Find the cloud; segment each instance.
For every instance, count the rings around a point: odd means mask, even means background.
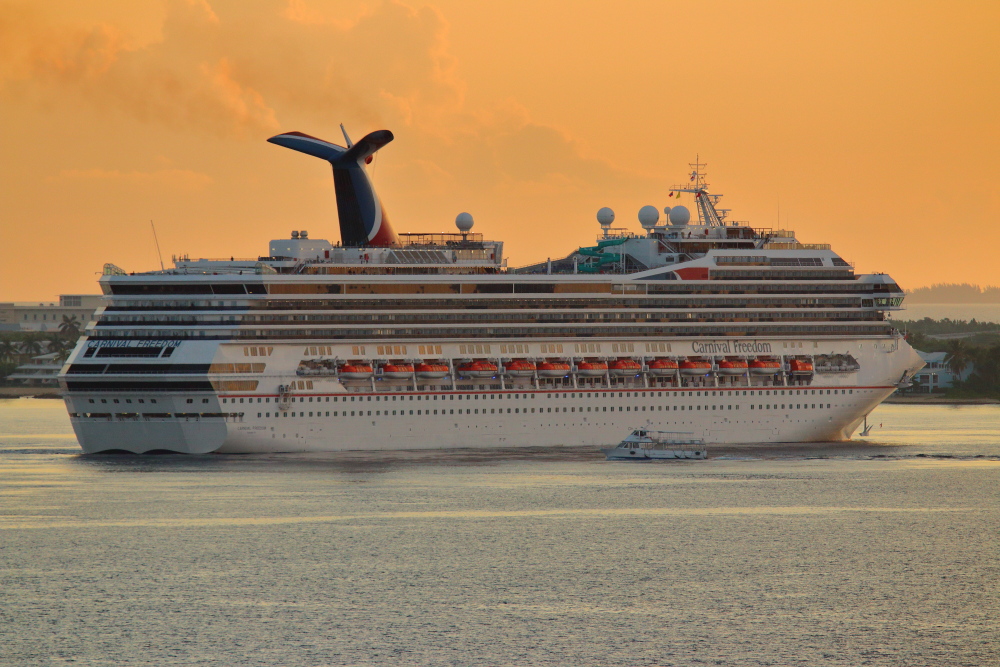
[[[433,191],[442,199],[457,194],[466,200],[492,195],[512,207],[520,195],[538,202],[556,195],[581,195],[598,190],[653,186],[654,178],[630,171],[601,156],[588,156],[580,143],[562,129],[536,121],[523,105],[512,99],[489,108],[468,108],[465,84],[457,74],[445,17],[433,7],[415,8],[394,0],[352,5],[351,14],[334,13],[307,0],[164,0],[165,11],[157,33],[141,42],[120,21],[98,18],[89,24],[59,23],[56,11],[44,15],[34,4],[0,2],[0,46],[14,63],[0,71],[0,94],[65,106],[80,103],[98,111],[181,132],[186,139],[208,134],[222,141],[258,141],[279,131],[300,130],[336,141],[336,124],[344,122],[353,135],[387,127],[400,139],[381,158],[387,169],[408,170],[412,177],[403,190],[389,196],[418,199]],[[110,172],[104,178],[139,184],[157,178],[170,187],[204,187],[204,181],[159,171],[143,177],[139,172]]]

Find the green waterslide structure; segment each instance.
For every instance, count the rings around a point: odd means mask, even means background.
[[[592,247],[582,247],[577,250],[578,254],[591,258],[596,258],[597,262],[590,262],[578,265],[578,271],[582,273],[597,273],[606,266],[618,263],[622,261],[622,255],[618,253],[603,252],[607,248],[622,244],[627,240],[622,238],[620,239],[610,239],[599,241],[597,245]]]

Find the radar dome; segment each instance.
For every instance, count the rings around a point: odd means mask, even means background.
[[[473,216],[465,211],[457,215],[455,221],[456,226],[460,232],[465,233],[470,231],[474,224]]]
[[[687,207],[681,205],[671,207],[669,214],[669,220],[672,225],[685,225],[689,223],[690,219],[690,212]]]
[[[659,220],[659,211],[655,206],[647,205],[639,209],[638,218],[642,226],[647,229],[655,227]]]
[[[601,226],[610,226],[614,222],[615,214],[611,208],[607,207],[602,207],[597,213],[597,220]]]
[[[664,215],[670,216],[669,215],[671,208],[672,207],[666,206],[668,207],[664,207],[663,211]]]

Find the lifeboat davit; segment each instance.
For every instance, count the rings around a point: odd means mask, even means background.
[[[414,373],[414,366],[410,364],[386,364],[382,366],[382,376],[388,379],[406,379],[411,377]]]
[[[536,364],[532,362],[524,360],[513,360],[505,365],[505,373],[510,376],[515,377],[532,377],[536,370]]]
[[[774,375],[780,371],[780,364],[778,361],[770,359],[755,359],[749,363],[749,372],[756,375]]]
[[[494,364],[490,362],[482,360],[477,360],[457,366],[458,373],[466,377],[480,378],[496,376],[499,368]]]
[[[612,375],[621,376],[631,375],[633,376],[639,374],[641,371],[641,364],[632,359],[618,359],[610,364],[609,368]]]
[[[813,364],[811,362],[804,360],[793,359],[789,361],[789,367],[792,374],[811,374],[814,370]]]
[[[439,379],[444,377],[449,373],[449,368],[446,364],[424,363],[420,363],[415,366],[416,375],[420,378],[427,379]]]
[[[561,362],[543,362],[537,365],[538,376],[551,378],[558,377],[565,377],[569,373],[571,369],[569,364]]]
[[[679,363],[679,369],[682,375],[693,376],[700,376],[707,375],[711,370],[711,363],[704,360],[695,360],[689,359]]]
[[[578,375],[586,377],[595,377],[604,376],[608,371],[608,364],[605,362],[592,362],[585,361],[577,363],[577,369]]]
[[[717,365],[719,373],[723,375],[737,376],[745,374],[748,370],[749,366],[745,360],[737,359],[724,359],[726,360],[719,361]]]
[[[662,358],[658,358],[649,362],[648,366],[650,373],[656,376],[661,376],[674,375],[679,368],[678,363],[674,360]]]
[[[366,380],[372,377],[373,373],[373,369],[370,365],[361,363],[356,363],[352,364],[345,364],[339,367],[339,377],[343,379],[352,380]]]

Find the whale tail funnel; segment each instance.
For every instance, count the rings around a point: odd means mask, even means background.
[[[387,130],[380,130],[371,133],[354,143],[345,148],[300,132],[288,132],[269,138],[268,142],[326,160],[332,165],[342,243],[346,246],[389,246],[398,244],[398,239],[390,224],[380,200],[375,192],[364,166],[378,150],[393,140],[393,134]]]

